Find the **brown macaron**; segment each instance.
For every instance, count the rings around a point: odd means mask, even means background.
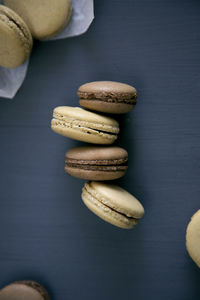
[[[81,86],[78,90],[78,95],[80,98],[80,105],[88,109],[97,111],[105,113],[118,114],[126,113],[132,110],[136,104],[137,96],[137,92],[135,88],[127,84],[122,83],[118,82],[106,81],[98,81],[87,83]]]
[[[113,180],[122,177],[125,173],[128,167],[128,154],[126,150],[122,148],[118,147],[111,147],[89,146],[84,146],[71,149],[66,153],[65,160],[66,164],[65,167],[65,171],[72,176],[83,179],[88,180],[96,180],[100,181],[105,180]]]
[[[36,282],[28,280],[23,280],[25,281],[20,281],[14,282],[6,286],[0,290],[0,300],[50,300],[48,293],[45,288]]]

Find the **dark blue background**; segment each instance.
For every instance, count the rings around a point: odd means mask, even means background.
[[[32,278],[42,283],[50,290],[53,300],[95,299],[114,300],[127,299],[148,300],[200,300],[200,271],[189,258],[185,248],[185,230],[191,216],[200,206],[200,32],[200,0],[95,0],[95,20],[87,33],[82,36],[54,42],[37,43],[33,52],[27,78],[14,100],[0,99],[0,164],[1,168],[0,187],[0,286],[14,280]],[[80,197],[83,181],[71,177],[64,173],[64,155],[66,150],[80,143],[55,134],[50,130],[50,122],[53,108],[60,105],[78,105],[77,89],[81,84],[95,80],[114,80],[132,84],[138,89],[139,97],[136,109],[120,119],[122,129],[118,143],[129,151],[130,160],[128,173],[119,183],[132,193],[143,203],[146,212],[145,216],[134,230],[121,230],[103,222],[89,211],[82,202]]]

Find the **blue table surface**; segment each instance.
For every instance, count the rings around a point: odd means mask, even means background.
[[[185,247],[185,229],[192,215],[200,206],[200,14],[200,0],[95,0],[95,20],[87,33],[81,36],[54,42],[37,42],[33,51],[27,76],[23,86],[13,100],[0,98],[0,164],[1,168],[0,185],[0,287],[14,280],[31,279],[38,281],[46,286],[50,292],[53,300],[95,299],[111,300],[131,299],[144,300],[200,300],[200,271],[188,256]],[[102,221],[88,210],[81,201],[80,195],[84,181],[73,178],[64,173],[64,155],[67,150],[82,143],[57,135],[50,130],[50,123],[53,108],[60,105],[78,106],[77,88],[82,84],[93,80],[111,80],[124,82],[135,86],[138,91],[138,103],[135,110],[127,115],[118,117],[121,125],[121,133],[117,143],[129,151],[129,169],[125,177],[118,181],[120,185],[136,196],[145,207],[145,216],[133,231],[121,230]]]

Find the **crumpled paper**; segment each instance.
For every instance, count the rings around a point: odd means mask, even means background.
[[[80,35],[86,32],[93,20],[94,16],[93,0],[72,0],[73,4],[73,11],[71,19],[68,25],[60,34],[50,40],[62,39],[74,36]],[[29,62],[28,59],[24,64],[14,69],[9,69],[0,67],[0,97],[13,98],[22,84],[26,76],[27,71]],[[0,4],[3,4],[3,0],[0,0]]]

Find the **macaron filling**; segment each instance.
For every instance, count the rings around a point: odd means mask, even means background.
[[[137,94],[133,95],[128,94],[122,94],[118,95],[114,94],[98,93],[91,93],[83,92],[79,91],[78,94],[80,98],[80,101],[88,100],[89,101],[100,101],[112,103],[121,103],[132,104],[136,104],[137,100]]]
[[[128,158],[121,159],[107,160],[79,160],[66,158],[65,163],[66,161],[66,166],[72,168],[77,168],[85,170],[91,170],[108,171],[106,172],[113,171],[123,171],[127,170],[128,166],[127,164]]]
[[[118,220],[132,227],[138,223],[138,219],[133,216],[122,211],[123,210],[118,207],[115,207],[114,205],[110,203],[109,199],[107,199],[104,197],[103,197],[93,189],[91,188],[90,187],[90,183],[86,183],[84,187],[83,186],[82,195],[84,201],[84,198],[87,198],[87,202],[88,201],[92,202],[92,204],[98,206],[103,209],[104,212],[107,213],[112,214],[113,217]]]

